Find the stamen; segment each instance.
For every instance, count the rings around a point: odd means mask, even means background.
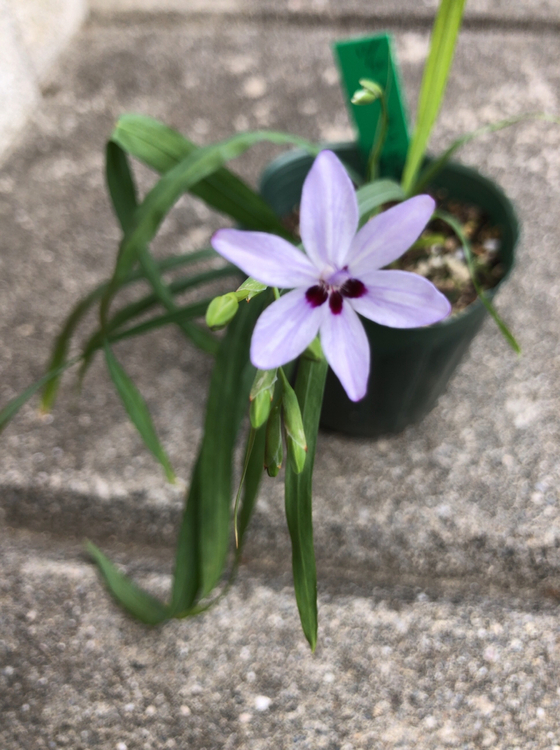
[[[332,313],[336,315],[340,314],[342,312],[343,302],[343,297],[339,291],[332,291],[329,298],[329,305]]]
[[[325,286],[321,284],[310,287],[306,292],[306,298],[309,303],[313,308],[321,306],[327,300],[328,294]]]
[[[365,286],[360,280],[356,279],[349,279],[340,287],[340,291],[343,296],[350,298],[358,298],[364,295],[367,291]]]

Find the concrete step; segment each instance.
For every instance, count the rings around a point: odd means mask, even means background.
[[[349,555],[373,565],[408,572],[494,575],[503,583],[513,572],[526,582],[559,575],[558,430],[558,306],[557,283],[558,127],[533,122],[477,142],[464,155],[502,183],[517,204],[527,239],[519,250],[518,270],[499,298],[499,308],[521,339],[525,355],[516,360],[493,326],[487,325],[438,406],[422,424],[378,443],[325,434],[320,440],[315,489],[316,531],[319,545],[341,559]],[[102,170],[103,143],[120,111],[152,113],[204,143],[228,135],[234,128],[266,126],[330,140],[351,135],[329,50],[333,31],[297,31],[298,54],[285,55],[289,35],[248,23],[229,30],[198,22],[178,29],[86,29],[66,60],[57,85],[24,147],[14,155],[2,174],[5,212],[1,278],[2,398],[8,399],[41,374],[48,345],[74,301],[110,273],[118,236],[105,193]],[[151,533],[167,544],[180,509],[182,489],[167,487],[156,464],[144,449],[97,362],[78,399],[70,376],[54,414],[45,423],[30,405],[18,416],[1,440],[0,501],[11,523],[51,527],[64,524],[77,533],[118,534],[141,540]],[[448,97],[433,139],[436,149],[463,131],[517,112],[556,107],[558,79],[553,38],[467,33],[462,37]],[[211,362],[171,331],[117,347],[119,357],[146,397],[163,440],[180,475],[187,481],[200,439],[204,402]],[[202,245],[221,221],[192,200],[183,199],[164,226],[155,248],[170,253]],[[426,36],[408,33],[396,35],[407,89],[413,98]],[[283,528],[281,484],[266,480],[254,534]],[[264,148],[239,162],[242,173],[253,180],[274,150]],[[141,169],[140,182],[144,190],[153,178]],[[202,92],[213,89],[212,102]]]
[[[289,577],[275,569],[259,573],[259,563],[243,567],[238,582],[221,603],[197,619],[173,622],[151,630],[127,619],[109,602],[91,565],[86,563],[77,546],[26,532],[1,535],[4,574],[0,588],[0,740],[5,750],[28,748],[195,748],[368,748],[556,748],[560,742],[557,719],[560,705],[556,676],[559,664],[557,606],[553,600],[521,592],[512,596],[473,589],[429,591],[401,585],[332,591],[321,586],[319,646],[312,656],[301,635]],[[167,563],[148,549],[111,549],[113,556],[142,559],[131,572],[157,594],[167,589]]]
[[[440,0],[394,0],[379,0],[373,4],[365,0],[347,0],[343,3],[332,0],[216,0],[210,3],[206,0],[90,0],[91,17],[96,22],[113,22],[117,19],[159,17],[167,13],[175,16],[198,17],[206,15],[245,17],[255,20],[312,20],[317,26],[327,22],[360,19],[367,24],[380,20],[400,27],[431,24]],[[527,29],[558,27],[560,21],[560,0],[469,0],[465,8],[464,21],[467,27],[503,27]]]
[[[172,546],[184,488],[168,486],[129,423],[98,361],[78,397],[68,377],[52,419],[39,418],[33,404],[23,410],[0,440],[0,747],[5,748],[252,748],[510,748],[547,750],[560,746],[557,722],[559,528],[559,240],[560,130],[551,125],[532,123],[474,143],[462,156],[502,184],[514,201],[525,229],[516,271],[498,298],[499,309],[523,344],[523,357],[511,355],[493,326],[486,325],[438,406],[422,424],[378,442],[321,434],[316,465],[315,524],[320,580],[320,647],[311,657],[300,632],[291,583],[281,484],[265,480],[239,581],[224,602],[201,618],[150,631],[127,619],[112,603],[81,552],[82,537],[90,536],[139,580],[162,594],[168,590]],[[48,346],[74,301],[110,273],[119,237],[103,184],[103,146],[118,115],[124,111],[145,111],[205,144],[241,129],[263,127],[288,130],[313,139],[338,140],[351,135],[329,47],[332,41],[364,26],[273,26],[264,22],[186,19],[171,24],[88,25],[66,55],[33,127],[0,173],[3,227],[0,257],[0,398],[9,399],[41,374]],[[559,111],[555,35],[468,31],[461,36],[448,95],[432,143],[436,151],[477,125],[529,110]],[[146,397],[165,446],[186,485],[199,443],[211,362],[171,331],[117,347],[117,355]],[[183,198],[164,226],[155,249],[167,254],[201,246],[222,221],[194,202]],[[401,30],[395,35],[407,93],[414,105],[428,34]],[[277,149],[261,148],[234,165],[252,182]],[[152,185],[153,175],[138,170],[142,190]]]

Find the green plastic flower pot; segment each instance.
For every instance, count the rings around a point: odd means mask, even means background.
[[[420,421],[435,405],[488,313],[478,300],[463,311],[437,324],[417,329],[392,329],[362,318],[371,346],[371,369],[366,397],[357,404],[349,400],[334,373],[329,369],[321,419],[322,427],[352,435],[373,437],[400,432],[408,425]],[[505,268],[504,278],[488,295],[493,296],[512,269],[519,232],[519,225],[512,205],[501,189],[471,168],[451,163],[434,180],[433,187],[446,191],[450,197],[480,206],[501,230],[500,258]],[[260,193],[280,217],[288,216],[299,204],[303,182],[314,160],[302,150],[282,155],[267,167],[261,179]],[[363,170],[362,160],[355,144],[342,144],[333,147],[337,154],[356,170]]]

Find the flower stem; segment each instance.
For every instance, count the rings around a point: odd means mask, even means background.
[[[367,181],[372,182],[377,176],[379,160],[388,130],[389,121],[387,103],[385,92],[383,92],[379,98],[381,105],[381,116],[378,125],[375,140],[369,155],[367,170]]]

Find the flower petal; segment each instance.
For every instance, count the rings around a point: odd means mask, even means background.
[[[413,328],[432,324],[441,320],[450,314],[451,306],[446,297],[427,279],[415,273],[396,270],[370,271],[361,278],[367,289],[366,294],[358,298],[352,298],[349,302],[358,313],[379,324],[396,328]]]
[[[296,358],[313,340],[317,334],[322,320],[328,312],[328,305],[326,301],[322,306],[314,307],[306,300],[306,289],[298,288],[286,294],[266,308],[257,321],[252,337],[250,358],[253,365],[260,369],[271,369],[282,365]]]
[[[429,195],[418,195],[379,214],[365,224],[356,235],[352,244],[348,258],[349,269],[352,276],[361,278],[364,271],[382,268],[397,259],[416,241],[427,224],[435,208],[435,201]]]
[[[317,157],[303,185],[300,209],[300,232],[305,250],[320,271],[329,264],[341,269],[345,265],[347,256],[358,226],[358,208],[356,195],[351,181],[343,165],[332,151],[324,150]]]
[[[340,381],[349,398],[353,401],[360,401],[366,395],[370,364],[370,352],[368,340],[363,325],[347,300],[345,299],[340,314],[329,313],[325,318],[321,326],[320,334],[323,351],[330,366]]]
[[[244,231],[233,229],[221,229],[214,234],[211,240],[212,247],[222,256],[261,283],[282,288],[292,288],[316,283],[318,276],[317,271],[306,255],[282,238],[267,233]]]

